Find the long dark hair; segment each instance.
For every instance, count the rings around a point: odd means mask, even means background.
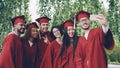
[[[59,57],[63,55],[64,51],[65,53],[67,49],[70,45],[70,39],[67,32],[67,29],[64,30],[64,31],[63,44],[60,52]],[[75,50],[77,45],[78,39],[78,35],[77,37],[76,30],[73,38],[73,47],[72,51],[73,57],[74,59]]]
[[[31,35],[31,29],[33,28],[28,28],[28,25],[30,25],[29,23],[26,27],[26,29],[24,35],[20,38],[24,41],[25,40],[29,40],[29,39]],[[33,44],[37,43],[39,39],[39,35],[38,37],[33,39]],[[34,24],[34,25],[36,24],[32,23],[30,24]],[[37,24],[36,27],[37,28],[38,28]]]
[[[63,35],[63,29],[61,27],[57,26],[53,26],[50,32],[50,35],[53,40],[57,39],[56,38],[53,33],[53,29],[56,28],[60,31],[61,35]]]

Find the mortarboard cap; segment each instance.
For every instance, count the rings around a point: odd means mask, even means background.
[[[37,28],[39,27],[37,26],[36,22],[33,22],[29,24],[26,26],[26,29]]]
[[[48,20],[52,20],[50,18],[46,17],[41,17],[35,20],[37,21],[37,22],[41,24],[42,23],[48,23],[50,21]]]
[[[23,15],[21,16],[17,16],[11,19],[13,25],[14,25],[18,23],[26,23],[25,20],[25,16]]]
[[[68,20],[64,22],[61,26],[65,29],[69,26],[74,26],[74,22],[72,20]]]
[[[76,18],[77,22],[78,21],[82,18],[86,17],[89,18],[90,17],[90,13],[89,13],[85,11],[81,10],[81,11],[77,13]]]

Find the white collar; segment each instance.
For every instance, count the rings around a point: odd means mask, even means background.
[[[18,36],[20,35],[15,31],[10,32],[8,35],[10,34],[14,34]]]
[[[87,41],[90,30],[88,31],[84,34],[84,36],[86,39]]]
[[[33,45],[34,44],[30,41],[28,41],[30,45],[31,48]]]

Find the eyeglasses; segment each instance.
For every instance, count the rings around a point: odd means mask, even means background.
[[[52,32],[55,33],[59,32],[59,30],[58,30],[54,31]]]

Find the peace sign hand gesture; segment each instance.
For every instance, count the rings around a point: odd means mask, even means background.
[[[48,38],[46,34],[44,37],[41,38],[43,38],[45,43],[48,44],[50,43]]]

